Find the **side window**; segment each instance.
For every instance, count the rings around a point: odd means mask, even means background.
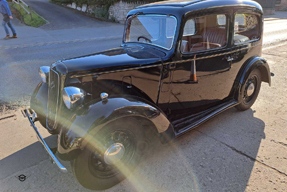
[[[185,53],[188,52],[193,52],[224,47],[227,42],[227,34],[226,30],[227,28],[226,15],[222,14],[215,14],[213,15],[208,15],[200,17],[191,18],[186,21],[184,28],[182,39],[181,48],[181,52]]]
[[[187,36],[194,35],[196,31],[195,30],[195,20],[193,19],[189,19],[186,23],[184,29],[183,36]]]
[[[260,38],[259,20],[258,16],[251,14],[237,14],[235,15],[234,30],[234,43],[237,44],[238,44],[250,41],[251,40],[259,39]]]
[[[226,16],[224,15],[217,15],[217,21],[218,25],[224,25],[222,26],[226,25]]]

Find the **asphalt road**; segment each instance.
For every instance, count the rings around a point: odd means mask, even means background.
[[[12,20],[18,35],[18,39],[4,40],[0,38],[0,55],[2,59],[0,59],[0,103],[4,103],[9,108],[14,106],[29,105],[29,98],[35,87],[40,81],[38,73],[38,67],[45,65],[50,65],[57,60],[89,54],[116,47],[120,46],[122,39],[123,25],[114,23],[101,21],[88,17],[73,10],[49,3],[48,1],[27,1],[36,11],[49,21],[49,23],[39,28],[34,28],[23,25],[16,19]],[[5,36],[4,31],[0,31],[0,36]],[[0,19],[2,19],[1,14]]]
[[[82,14],[79,14],[79,12],[75,10],[66,8],[55,4],[49,3],[49,1],[47,0],[33,1],[35,0],[28,0],[24,1],[26,2],[30,5],[33,10],[36,10],[36,12],[50,22],[48,24],[40,27],[41,29],[50,30],[68,29],[77,28],[88,27],[86,28],[104,27],[113,25],[112,23],[104,22],[99,22],[92,18],[90,18]]]

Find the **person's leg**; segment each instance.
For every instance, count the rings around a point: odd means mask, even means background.
[[[3,20],[2,23],[3,28],[4,27],[6,34],[6,36],[9,36],[9,31],[7,26],[5,25],[8,23]]]
[[[16,32],[11,22],[12,21],[8,21],[7,24],[10,28],[13,34],[13,37],[17,37],[16,34]]]

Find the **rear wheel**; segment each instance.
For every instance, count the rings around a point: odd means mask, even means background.
[[[144,136],[144,131],[137,121],[129,118],[128,119],[112,122],[101,130],[97,134],[83,151],[72,163],[72,168],[75,175],[80,184],[89,189],[96,190],[101,190],[109,188],[115,185],[124,179],[137,165],[141,157],[143,152],[146,148],[148,143]]]
[[[254,103],[257,98],[258,95],[261,87],[261,74],[259,70],[258,69],[254,69],[249,75],[247,79],[241,89],[241,96],[240,94],[241,103],[235,107],[239,110],[242,111],[249,109]]]

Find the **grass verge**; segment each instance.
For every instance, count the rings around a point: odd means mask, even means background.
[[[22,21],[27,25],[34,27],[39,27],[45,24],[46,24],[46,20],[45,20],[40,16],[32,10],[24,5],[22,4],[11,3],[11,7],[15,9],[20,14],[21,20]],[[25,10],[29,10],[30,14],[27,13],[21,6],[21,5],[27,9]]]

